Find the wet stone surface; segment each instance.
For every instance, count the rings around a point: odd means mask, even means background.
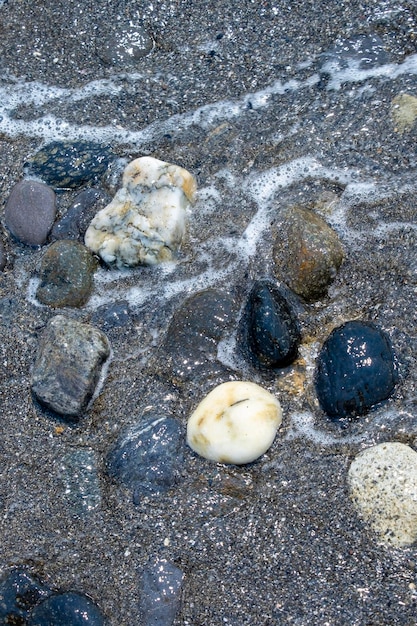
[[[61,219],[57,220],[52,228],[51,237],[52,241],[60,239],[74,239],[83,242],[86,229],[97,212],[110,202],[110,197],[103,191],[94,188],[90,188],[84,190],[78,194]]]
[[[83,141],[61,142],[57,141],[48,144],[37,152],[25,165],[25,169],[28,175],[39,178],[52,187],[60,189],[65,188],[77,188],[87,184],[92,185],[104,175],[109,164],[115,157],[110,148],[96,143]]]
[[[94,272],[97,268],[97,262],[88,249],[80,243],[73,241],[61,240],[50,245],[43,255],[39,274],[40,282],[36,292],[36,296],[40,302],[54,308],[67,307],[82,307],[87,301],[92,293]]]
[[[153,49],[154,43],[149,31],[142,24],[129,21],[118,21],[112,24],[112,29],[104,33],[96,42],[96,53],[106,64],[123,67],[137,64],[139,60]]]
[[[52,591],[29,573],[23,569],[16,569],[5,575],[0,583],[0,619],[2,624],[25,624],[32,608],[41,601],[47,599],[52,593]]]
[[[398,378],[394,355],[389,336],[370,322],[351,321],[334,330],[324,344],[318,357],[315,375],[315,385],[319,402],[324,411],[332,418],[354,417],[365,414],[374,405],[388,398],[392,393]]]
[[[103,617],[97,606],[87,597],[81,594],[73,592],[65,592],[67,593],[54,594],[34,608],[28,622],[28,626],[69,626],[104,626],[105,622]]]
[[[104,333],[89,325],[58,315],[51,319],[43,333],[39,343],[38,352],[32,374],[32,391],[39,402],[59,415],[75,420],[79,418],[85,410],[95,390],[100,374],[102,366],[109,356],[110,350],[108,341]]]
[[[62,458],[60,470],[60,475],[63,486],[64,497],[69,506],[76,517],[82,517],[93,513],[101,503],[101,494],[100,483],[98,475],[97,460],[96,455],[92,449],[87,447],[81,448],[73,448]]]
[[[40,246],[45,243],[55,218],[56,212],[56,203],[54,191],[45,184],[29,180],[25,180],[18,183],[13,187],[6,204],[4,216],[6,226],[12,235],[19,241],[24,244],[31,246]]]
[[[181,598],[181,591],[184,574],[178,567],[164,559],[156,558],[149,563],[145,568],[142,574],[141,587],[141,596],[140,609],[143,626],[172,626],[176,615],[180,606]]]

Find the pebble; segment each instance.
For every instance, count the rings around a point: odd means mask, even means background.
[[[52,593],[50,589],[23,569],[15,569],[6,575],[0,583],[0,623],[13,625],[26,624],[31,610],[37,604],[43,600],[47,599]]]
[[[380,329],[371,323],[362,321],[351,321],[333,330],[321,349],[317,361],[315,375],[315,386],[321,408],[332,418],[353,417],[364,414],[376,404],[386,399],[392,394],[398,377],[394,354],[389,337]]]
[[[100,506],[101,502],[101,495],[100,484],[98,476],[97,460],[93,449],[86,447],[80,448],[72,448],[68,453],[63,456],[60,466],[60,475],[63,485],[63,489],[67,506],[76,517],[80,518],[89,514]]]
[[[133,314],[128,303],[125,299],[117,302],[103,305],[97,308],[93,315],[91,320],[93,324],[100,327],[105,331],[127,327],[131,322],[133,318]]]
[[[63,239],[72,239],[84,242],[85,232],[89,224],[97,212],[101,209],[110,201],[110,197],[106,193],[94,188],[88,188],[79,193],[71,204],[62,218],[54,224],[51,234],[51,241]]]
[[[104,618],[96,605],[87,596],[73,592],[66,592],[52,595],[33,609],[31,616],[28,622],[28,626],[104,626]]]
[[[95,391],[104,362],[108,359],[110,352],[110,346],[104,333],[91,326],[63,316],[58,314],[49,321],[41,337],[37,355],[32,374],[32,391],[34,395],[41,404],[58,414],[76,420],[85,410]]]
[[[413,544],[417,539],[417,453],[407,445],[397,442],[387,442],[369,448],[363,451],[353,460],[348,473],[348,480],[350,495],[360,514],[378,536],[382,542],[398,547]]]
[[[326,294],[328,287],[332,283],[343,260],[344,254],[342,246],[337,234],[320,216],[310,210],[299,207],[291,207],[283,212],[280,217],[273,251],[276,273],[294,292],[302,297],[308,302],[317,300]]]
[[[3,243],[0,239],[0,271],[3,271],[6,265],[7,261],[7,257],[5,248]]]
[[[242,381],[233,381],[221,384],[212,390],[203,400],[189,418],[187,428],[187,443],[195,452],[207,459],[221,463],[235,464],[239,465],[249,463],[255,460],[266,452],[272,444],[278,429],[282,421],[282,412],[280,404],[276,398],[270,393],[254,383]]]
[[[254,366],[260,369],[275,369],[287,366],[296,359],[301,338],[298,320],[285,295],[271,280],[259,280],[254,283],[243,311],[239,326],[238,334],[242,352]]]
[[[52,187],[60,189],[66,188],[71,189],[80,187],[87,184],[93,184],[103,176],[109,164],[116,157],[110,148],[94,142],[86,141],[67,142],[63,141],[55,141],[41,148],[25,165],[25,171],[33,177],[39,178]]]
[[[62,240],[54,243],[48,247],[43,256],[40,269],[40,282],[36,294],[37,299],[42,303],[55,308],[64,307],[82,307],[88,300],[92,292],[94,273],[97,267],[97,262],[88,249],[78,241]]]
[[[354,34],[348,38],[339,40],[328,50],[321,55],[323,64],[322,69],[325,71],[333,71],[347,68],[352,61],[357,64],[358,69],[364,70],[383,65],[389,63],[390,59],[389,55],[384,46],[382,39],[377,34],[363,34]]]
[[[110,65],[123,66],[135,65],[137,61],[148,54],[153,49],[154,45],[153,39],[147,30],[143,25],[129,21],[115,23],[112,30],[103,39],[96,42],[96,51],[98,56],[106,63]]]
[[[391,107],[391,113],[395,126],[394,130],[402,134],[411,131],[415,124],[417,117],[417,97],[405,93],[401,93],[392,100]]]
[[[56,204],[55,193],[46,184],[31,180],[23,180],[14,186],[7,201],[5,208],[5,225],[11,233],[19,242],[31,246],[40,246],[44,244],[52,227],[56,214]]]
[[[180,607],[181,597],[181,590],[184,574],[180,569],[171,563],[164,559],[154,559],[144,570],[142,576],[142,583],[140,607],[142,620],[141,626],[172,626],[176,615]]]
[[[185,230],[187,207],[194,201],[196,192],[196,182],[192,175],[181,167],[160,161],[151,157],[141,157],[128,164],[123,174],[123,187],[117,193],[112,202],[95,216],[85,234],[85,244],[101,257],[106,264],[115,264],[119,267],[145,264],[149,265],[172,260],[181,243]]]
[[[156,415],[152,413],[143,417],[140,422],[126,432],[120,439],[110,454],[108,460],[108,471],[111,476],[118,479],[133,491],[133,502],[138,505],[142,497],[166,492],[177,483],[180,475],[183,459],[183,434],[179,423],[173,418],[168,416]]]

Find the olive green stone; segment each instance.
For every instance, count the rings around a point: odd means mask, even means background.
[[[93,286],[93,277],[97,266],[97,262],[88,249],[79,242],[67,240],[59,240],[48,247],[43,257],[40,270],[40,282],[36,294],[38,300],[44,304],[55,308],[68,306],[73,307],[79,307],[84,305],[90,296]]]
[[[280,216],[273,254],[277,277],[287,283],[293,291],[308,301],[316,301],[326,294],[329,286],[335,278],[344,257],[343,248],[336,232],[318,215],[310,210],[299,207],[292,207],[285,210]]]

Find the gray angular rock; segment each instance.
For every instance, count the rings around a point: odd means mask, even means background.
[[[94,327],[63,316],[57,315],[48,322],[41,338],[36,359],[33,370],[31,386],[33,394],[42,405],[63,416],[77,420],[86,408],[93,395],[100,376],[102,365],[109,358],[110,348],[106,335]]]
[[[56,201],[54,191],[45,184],[31,180],[23,180],[14,186],[7,201],[5,209],[5,225],[14,237],[20,242],[30,246],[40,246],[44,244],[52,227],[56,214]]]
[[[36,294],[39,301],[51,307],[79,307],[85,304],[90,296],[93,286],[93,278],[97,263],[90,251],[78,241],[62,240],[54,243],[46,250],[42,260],[40,271],[40,282]]]

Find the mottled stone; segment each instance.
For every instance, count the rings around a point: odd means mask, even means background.
[[[14,625],[26,624],[31,611],[34,606],[43,600],[47,599],[52,593],[50,589],[23,569],[15,569],[6,575],[0,583],[0,623]]]
[[[282,412],[280,404],[274,396],[261,387],[253,383],[244,381],[233,381],[221,384],[211,391],[198,406],[189,418],[187,426],[187,443],[196,452],[203,457],[216,462],[241,465],[254,461],[266,452],[272,444],[278,429],[282,421]]]
[[[65,592],[67,593],[54,594],[36,607],[33,611],[31,617],[28,622],[28,626],[104,626],[104,618],[96,605],[87,596],[73,592]]]
[[[180,607],[181,593],[181,588],[184,575],[180,569],[171,563],[164,559],[155,559],[148,564],[145,568],[142,575],[142,581],[140,606],[141,614],[141,626],[172,626],[176,615]]]
[[[299,207],[291,207],[280,214],[274,249],[274,259],[277,276],[281,279],[296,293],[308,301],[314,301],[326,294],[328,287],[334,279],[343,260],[344,254],[343,249],[337,234],[323,219],[312,211]]]
[[[119,190],[111,203],[97,214],[86,231],[85,238],[86,245],[100,256],[106,263],[120,266],[134,266],[142,264],[154,264],[172,259],[180,244],[185,233],[186,211],[190,203],[195,200],[196,184],[191,174],[179,166],[166,163],[150,157],[142,157],[133,161],[126,167],[123,177],[123,187]]]
[[[93,184],[103,176],[109,164],[115,157],[111,149],[94,142],[85,141],[67,142],[57,141],[46,145],[35,154],[25,165],[26,171],[33,176],[39,178],[54,188],[77,188],[86,184]]]
[[[74,239],[83,242],[86,230],[89,224],[97,212],[105,206],[110,201],[110,197],[106,193],[94,188],[90,188],[84,190],[78,194],[61,219],[54,224],[51,234],[52,241],[60,239]]]
[[[364,414],[374,405],[386,399],[392,394],[398,377],[393,350],[388,335],[371,323],[360,321],[351,321],[333,330],[325,342],[318,356],[315,377],[315,386],[320,406],[330,417],[337,418],[352,417]]]
[[[143,417],[140,422],[130,429],[122,436],[108,457],[108,470],[110,475],[116,478],[133,490],[133,503],[138,504],[144,495],[152,495],[166,492],[178,481],[183,459],[183,439],[181,427],[173,417],[151,414]]]
[[[417,453],[410,447],[398,442],[388,442],[364,450],[353,460],[348,473],[348,482],[351,497],[358,509],[359,513],[383,542],[398,547],[413,544],[417,539]]]
[[[392,100],[391,109],[391,113],[395,126],[394,130],[401,134],[412,129],[415,124],[417,117],[417,97],[404,93],[398,95]]]
[[[117,21],[112,26],[111,30],[105,35],[103,39],[98,39],[96,43],[96,51],[98,56],[106,63],[110,65],[127,66],[135,65],[138,61],[152,50],[154,45],[153,39],[147,30],[143,25],[129,21]]]
[[[63,484],[64,496],[67,504],[70,508],[72,513],[77,517],[84,516],[89,514],[98,508],[101,502],[101,495],[100,484],[98,476],[97,461],[94,451],[91,448],[84,447],[80,448],[72,448],[68,453],[64,455],[60,464],[60,476]]]
[[[49,233],[52,227],[56,214],[56,204],[55,195],[52,189],[42,183],[30,180],[23,180],[14,186],[7,201],[5,209],[5,224],[8,229],[15,238],[22,243],[32,246],[40,246],[46,242]]]
[[[5,248],[3,243],[0,239],[0,271],[3,271],[6,265],[7,261],[7,257]]]
[[[73,307],[79,307],[84,305],[90,297],[93,286],[93,276],[98,264],[89,250],[79,242],[66,240],[54,242],[44,253],[40,269],[40,282],[35,295],[41,303],[55,308],[68,306]]]
[[[268,280],[259,280],[254,283],[244,308],[240,322],[238,335],[241,350],[247,359],[256,367],[260,369],[277,369],[287,366],[296,359],[301,338],[297,317],[283,291],[278,288],[276,284]]]
[[[110,354],[110,347],[105,334],[92,326],[58,315],[49,321],[43,333],[39,344],[38,351],[32,374],[32,391],[40,403],[60,415],[75,419],[83,413],[92,397],[99,379],[102,366]]]

